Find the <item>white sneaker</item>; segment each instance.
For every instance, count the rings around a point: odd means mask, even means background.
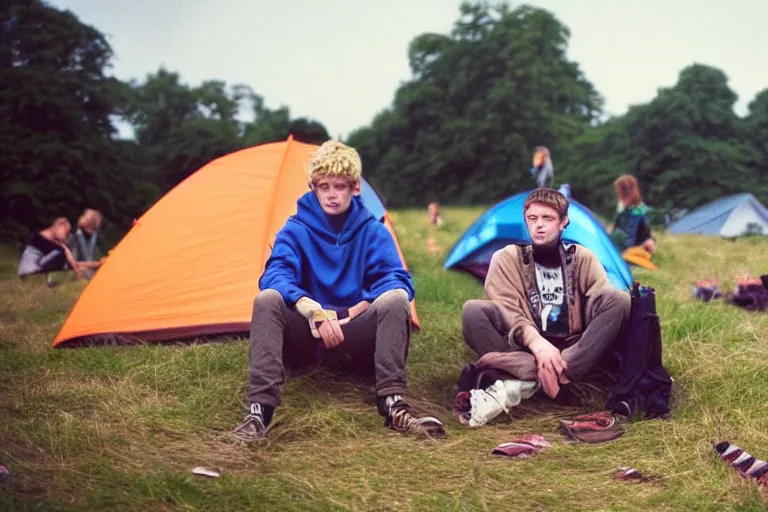
[[[472,427],[481,427],[503,412],[508,412],[513,407],[518,405],[523,399],[528,398],[534,394],[538,388],[538,383],[534,381],[508,380],[503,381],[497,380],[494,384],[484,390],[470,390],[471,417],[467,423]]]

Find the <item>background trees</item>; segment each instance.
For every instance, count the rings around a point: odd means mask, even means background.
[[[510,10],[506,5],[466,4],[450,35],[424,34],[413,40],[408,51],[413,78],[396,91],[392,106],[378,115],[370,126],[351,133],[349,142],[361,150],[368,174],[393,205],[421,204],[428,200],[448,202],[489,202],[530,186],[529,168],[533,147],[546,144],[555,155],[561,154],[569,141],[585,132],[600,113],[602,99],[574,62],[565,58],[569,31],[548,12],[528,7]]]
[[[230,86],[219,80],[209,80],[194,88],[183,83],[178,74],[162,68],[139,82],[123,83],[107,75],[113,54],[104,36],[95,28],[81,23],[72,12],[58,10],[38,0],[11,0],[0,7],[0,120],[0,239],[22,241],[29,231],[42,228],[56,216],[65,215],[74,220],[85,206],[97,208],[107,216],[107,236],[116,239],[162,194],[214,158],[251,145],[286,139],[291,132],[297,140],[320,143],[329,138],[325,127],[315,120],[291,118],[288,107],[271,110],[264,106],[264,100],[245,85]],[[119,122],[133,129],[135,140],[119,140],[116,127]],[[241,121],[251,108],[253,121]]]
[[[748,115],[741,119],[733,110],[736,98],[723,71],[698,63],[683,69],[674,87],[659,90],[652,102],[631,107],[624,116],[602,119],[602,98],[577,64],[566,57],[570,31],[548,11],[525,6],[513,9],[503,3],[465,2],[450,34],[421,34],[411,42],[407,57],[413,76],[395,91],[392,102],[367,125],[352,132],[346,140],[360,151],[367,176],[385,196],[390,206],[420,205],[436,200],[446,203],[489,203],[534,186],[528,171],[534,146],[547,145],[553,154],[557,183],[570,182],[575,198],[599,213],[610,214],[615,204],[611,184],[618,175],[631,172],[639,178],[648,203],[661,209],[693,207],[730,192],[749,191],[768,202],[768,89],[750,102]],[[163,68],[125,84],[108,75],[113,51],[100,31],[38,0],[9,0],[0,7],[0,239],[19,240],[61,214],[74,219],[86,205],[105,212],[115,239],[161,195],[211,160],[244,147],[285,139],[290,134],[302,141],[320,144],[330,136],[318,120],[291,117],[289,107],[268,108],[263,97],[244,84],[228,84],[215,78],[192,87],[177,73]],[[116,127],[133,132],[132,140],[119,140]]]

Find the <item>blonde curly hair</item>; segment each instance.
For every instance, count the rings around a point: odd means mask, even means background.
[[[308,174],[309,182],[312,183],[321,178],[331,176],[338,176],[345,177],[353,181],[360,181],[362,174],[362,165],[360,157],[357,151],[353,148],[339,141],[329,140],[324,143],[318,148],[309,161],[308,170]]]

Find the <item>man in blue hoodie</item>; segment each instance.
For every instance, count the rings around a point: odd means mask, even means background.
[[[297,201],[297,214],[291,217],[276,237],[271,256],[259,283],[261,292],[254,301],[250,338],[250,381],[247,395],[249,410],[243,422],[232,433],[246,442],[263,440],[275,409],[280,403],[280,391],[285,379],[284,360],[310,365],[326,355],[349,357],[357,367],[374,363],[378,411],[385,419],[385,425],[396,431],[435,436],[444,434],[442,423],[433,417],[415,418],[402,397],[406,384],[406,363],[411,329],[410,306],[414,293],[411,277],[403,266],[390,233],[367,209],[359,196],[361,185],[361,162],[356,150],[336,141],[328,141],[319,148],[309,162],[309,191]]]

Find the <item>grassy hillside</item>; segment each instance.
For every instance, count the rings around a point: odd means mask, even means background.
[[[744,482],[713,453],[712,440],[728,439],[768,459],[768,317],[724,305],[695,303],[690,296],[696,278],[715,277],[728,289],[739,272],[768,273],[768,240],[755,238],[733,242],[695,237],[660,236],[659,271],[635,270],[635,278],[656,288],[664,340],[664,362],[676,382],[672,419],[632,423],[623,437],[610,444],[585,446],[569,444],[556,432],[557,419],[590,410],[555,406],[538,397],[524,403],[511,415],[478,430],[461,426],[450,411],[457,375],[471,357],[462,340],[459,314],[463,301],[482,296],[481,286],[467,275],[442,270],[442,261],[455,240],[481,212],[479,208],[444,208],[445,225],[434,233],[441,253],[427,251],[427,210],[391,212],[416,283],[418,309],[424,330],[413,337],[409,363],[410,399],[420,410],[443,418],[450,436],[443,441],[419,441],[387,431],[375,410],[372,382],[344,378],[321,370],[289,380],[267,444],[250,447],[231,439],[227,433],[241,420],[247,373],[247,339],[228,339],[221,343],[52,350],[49,345],[84,284],[71,281],[51,290],[39,278],[22,283],[14,278],[16,249],[0,248],[0,461],[12,474],[0,482],[0,510],[575,510],[764,510],[767,494]],[[555,447],[527,460],[511,461],[489,455],[495,445],[524,433],[542,433]],[[619,466],[631,466],[658,477],[654,483],[615,482],[609,477]],[[195,465],[219,468],[221,479],[206,479],[190,474]]]

